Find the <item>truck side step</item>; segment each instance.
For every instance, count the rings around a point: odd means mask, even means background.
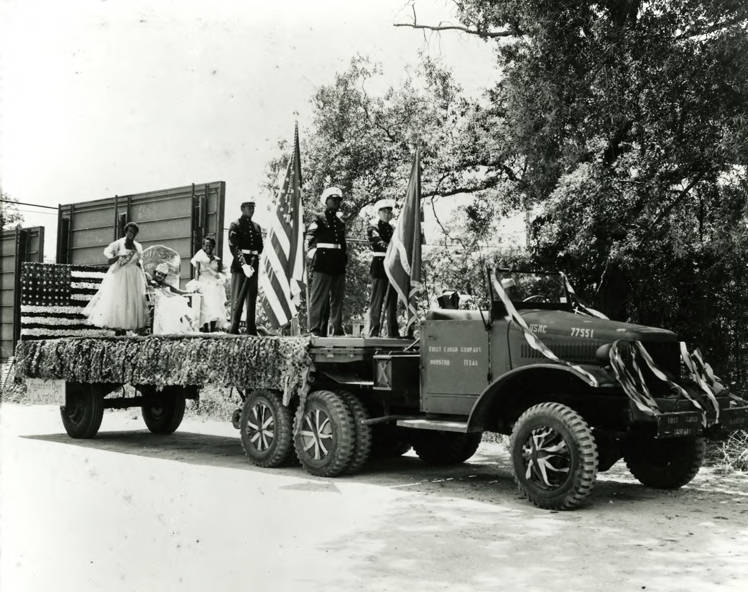
[[[426,419],[401,419],[396,421],[396,425],[400,427],[428,430],[448,431],[449,432],[467,433],[467,422]]]

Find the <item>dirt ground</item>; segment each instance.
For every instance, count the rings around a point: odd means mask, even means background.
[[[600,477],[587,506],[571,513],[538,510],[517,496],[506,450],[498,444],[484,444],[468,463],[449,469],[428,469],[413,455],[371,465],[360,475],[331,480],[312,477],[299,468],[259,469],[245,462],[236,431],[227,423],[189,418],[173,436],[155,436],[145,431],[137,410],[107,412],[98,438],[78,442],[65,436],[56,407],[4,404],[0,409],[0,589],[4,592],[54,591],[213,590],[368,590],[385,591],[576,590],[720,591],[748,589],[748,475],[721,476],[705,468],[690,485],[676,492],[651,491],[635,483],[621,463]]]

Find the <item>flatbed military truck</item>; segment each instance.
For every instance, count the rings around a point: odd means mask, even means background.
[[[184,413],[184,398],[198,398],[200,387],[213,380],[236,387],[244,402],[233,418],[249,461],[261,467],[277,467],[296,460],[311,474],[330,478],[360,471],[371,455],[398,455],[412,448],[425,463],[446,466],[464,462],[476,452],[484,431],[510,435],[510,453],[518,488],[532,503],[543,508],[568,509],[581,505],[592,489],[598,472],[605,471],[623,457],[631,473],[645,486],[672,489],[686,485],[697,473],[704,459],[705,438],[721,438],[733,430],[748,427],[748,402],[726,389],[697,352],[689,352],[672,331],[609,320],[581,304],[563,275],[498,269],[489,275],[490,310],[431,309],[421,323],[419,340],[341,337],[321,338],[173,337],[175,345],[145,337],[126,346],[129,357],[150,346],[169,359],[156,374],[135,367],[95,379],[87,372],[99,363],[106,371],[118,338],[94,355],[96,344],[66,344],[86,360],[75,372],[59,362],[61,348],[51,340],[42,345],[19,344],[19,366],[29,375],[65,377],[67,390],[61,412],[66,431],[73,437],[92,437],[99,428],[103,407],[141,406],[148,429],[159,434],[175,431]],[[278,374],[261,373],[270,356],[297,360]],[[199,363],[184,352],[193,347],[221,368],[192,369]],[[136,386],[136,397],[124,398],[117,390],[125,381]],[[45,372],[37,371],[46,355],[50,359]],[[224,370],[237,359],[242,370]],[[265,342],[274,346],[262,353]]]

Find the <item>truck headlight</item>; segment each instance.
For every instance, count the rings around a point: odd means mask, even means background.
[[[595,353],[595,359],[599,362],[605,364],[609,363],[609,359],[610,351],[612,344],[608,343],[609,344],[604,344],[598,347]]]

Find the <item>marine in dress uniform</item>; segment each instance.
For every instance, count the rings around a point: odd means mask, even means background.
[[[321,201],[325,208],[324,214],[317,216],[307,229],[306,236],[307,257],[311,260],[310,268],[313,273],[311,284],[309,313],[310,317],[310,330],[313,335],[327,336],[327,311],[329,307],[329,320],[332,327],[333,335],[344,335],[342,323],[342,311],[345,288],[345,269],[347,261],[345,229],[345,225],[336,215],[342,200],[342,191],[336,187],[329,187],[322,193]]]
[[[386,308],[385,312],[388,337],[399,337],[396,312],[397,308],[397,297],[387,277],[384,267],[384,257],[389,243],[392,237],[394,230],[390,223],[393,214],[394,200],[378,200],[375,207],[379,219],[367,227],[367,235],[373,256],[370,268],[370,275],[372,282],[372,288],[369,312],[369,337],[379,337],[383,304]]]
[[[241,204],[242,216],[230,224],[228,237],[229,245],[233,258],[231,266],[231,324],[230,333],[238,334],[242,312],[246,304],[246,329],[248,335],[257,335],[256,322],[256,303],[258,291],[259,257],[263,249],[263,243],[261,227],[252,220],[255,207],[255,201],[248,201]]]

